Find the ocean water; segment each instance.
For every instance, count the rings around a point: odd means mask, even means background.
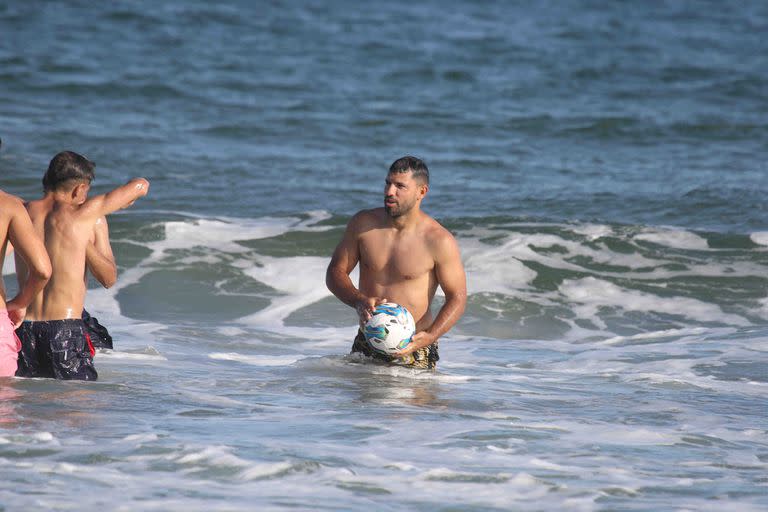
[[[60,2],[0,1],[0,189],[28,198],[40,195],[40,179],[53,153],[70,148],[97,161],[96,194],[138,175],[151,179],[150,195],[108,219],[121,276],[112,290],[90,289],[87,308],[112,330],[116,348],[96,355],[100,379],[94,383],[9,378],[0,383],[0,510],[60,510],[627,510],[754,511],[768,509],[768,37],[768,5],[764,2],[609,2],[601,0],[525,2],[217,2],[188,1]],[[423,157],[433,178],[423,208],[456,234],[470,286],[467,312],[441,343],[441,360],[435,373],[375,365],[348,354],[356,323],[354,312],[334,299],[324,286],[324,269],[350,215],[380,205],[387,166],[405,153]],[[14,282],[13,267],[5,265],[4,280]]]

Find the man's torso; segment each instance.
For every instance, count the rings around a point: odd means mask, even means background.
[[[421,221],[416,225],[400,231],[387,225],[383,210],[370,210],[366,229],[361,232],[358,239],[360,274],[359,288],[364,294],[387,299],[405,306],[412,314],[417,323],[417,330],[430,326],[432,320],[429,308],[437,286],[435,271],[435,260],[430,247],[430,231],[436,222],[424,214]]]

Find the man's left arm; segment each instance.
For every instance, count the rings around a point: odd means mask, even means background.
[[[435,270],[437,281],[445,295],[445,301],[431,325],[423,331],[416,333],[408,347],[392,355],[396,357],[402,357],[416,350],[431,345],[454,326],[464,312],[467,298],[465,270],[462,263],[459,248],[455,238],[446,231],[445,235],[438,241],[435,259]]]

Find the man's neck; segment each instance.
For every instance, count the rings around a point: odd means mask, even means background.
[[[389,221],[391,226],[398,231],[403,231],[411,227],[415,226],[418,222],[420,211],[414,207],[411,211],[406,214],[400,216],[394,217],[389,217]]]

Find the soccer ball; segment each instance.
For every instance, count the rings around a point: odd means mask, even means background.
[[[382,354],[389,355],[404,348],[411,342],[411,338],[415,332],[415,321],[410,312],[404,307],[395,303],[384,303],[375,307],[372,317],[366,322],[363,331],[364,337],[372,349]]]

